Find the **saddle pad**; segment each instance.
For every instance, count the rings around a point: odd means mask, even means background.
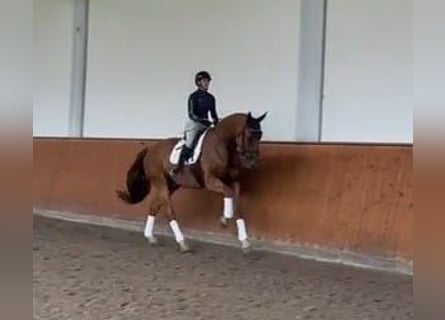
[[[199,159],[202,149],[203,142],[208,130],[206,130],[200,137],[194,149],[193,156],[186,161],[184,165],[191,165],[196,163]],[[171,164],[176,165],[178,164],[181,151],[185,143],[185,139],[180,139],[173,148],[169,158]]]

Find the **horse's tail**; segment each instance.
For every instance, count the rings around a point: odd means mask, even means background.
[[[127,191],[116,190],[116,192],[119,198],[125,202],[129,204],[136,204],[140,202],[149,194],[150,190],[150,182],[146,176],[144,168],[144,159],[147,153],[148,149],[144,147],[137,155],[135,160],[129,169],[127,173],[127,178],[126,183],[127,187]]]

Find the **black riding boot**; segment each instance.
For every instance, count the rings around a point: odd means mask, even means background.
[[[183,168],[185,163],[192,155],[193,150],[187,147],[188,146],[183,146],[182,150],[181,151],[179,159],[178,164],[172,171],[173,174],[175,174],[182,171]]]

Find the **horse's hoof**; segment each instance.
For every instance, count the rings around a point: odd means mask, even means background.
[[[148,238],[147,238],[149,245],[154,246],[158,246],[159,244],[159,242],[157,238],[155,237],[150,237]]]
[[[226,228],[228,225],[227,219],[223,217],[221,217],[220,222],[221,227]]]
[[[251,252],[251,246],[248,240],[243,240],[245,241],[241,241],[241,249],[244,254],[247,254]]]
[[[192,252],[192,249],[183,241],[179,243],[179,248],[182,253],[187,253]]]

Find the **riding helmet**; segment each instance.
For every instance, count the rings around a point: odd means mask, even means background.
[[[210,76],[209,72],[205,71],[201,71],[197,73],[195,77],[195,83],[198,84],[198,82],[204,79],[206,79],[210,81],[211,79],[212,81],[211,74]]]

